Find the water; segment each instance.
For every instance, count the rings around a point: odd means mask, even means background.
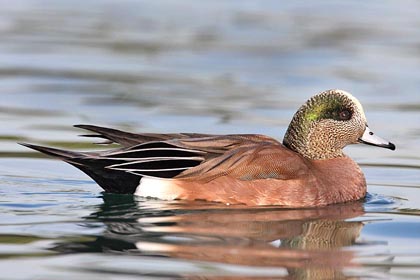
[[[26,1],[1,1],[0,20],[0,269],[2,279],[116,279],[268,279],[288,277],[294,279],[342,279],[351,277],[365,279],[418,279],[420,272],[420,159],[419,153],[420,119],[419,68],[420,24],[417,1],[324,1],[320,4],[277,1],[163,1]],[[161,132],[262,133],[281,139],[295,110],[312,94],[330,88],[341,88],[352,92],[363,103],[371,130],[398,145],[396,152],[359,145],[346,148],[346,152],[360,164],[367,178],[369,195],[364,201],[313,209],[290,209],[278,207],[251,208],[198,202],[190,203],[147,200],[127,195],[102,194],[100,188],[86,176],[70,166],[44,157],[16,144],[19,140],[80,150],[96,148],[88,140],[76,136],[85,132],[70,127],[79,123],[100,124],[133,131]]]

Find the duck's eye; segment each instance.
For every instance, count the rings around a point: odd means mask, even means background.
[[[340,120],[349,120],[351,118],[351,114],[349,110],[343,110],[339,112],[339,116]]]

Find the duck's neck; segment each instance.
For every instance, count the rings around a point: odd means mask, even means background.
[[[344,156],[342,148],[335,145],[335,141],[324,132],[329,128],[324,128],[322,123],[308,119],[304,112],[299,110],[293,118],[288,128],[283,140],[283,144],[290,149],[298,153],[304,157],[313,160],[319,160],[335,158]]]
[[[290,124],[287,130],[283,140],[283,145],[292,150],[309,159],[317,159],[317,157],[315,157],[309,152],[308,151],[308,139],[309,129],[310,128],[301,126],[297,127],[293,126]]]

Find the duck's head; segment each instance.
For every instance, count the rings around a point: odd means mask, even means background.
[[[343,156],[343,149],[346,145],[359,143],[363,143],[390,149],[395,151],[395,145],[375,135],[368,127],[365,115],[362,107],[359,101],[349,93],[342,90],[335,89],[322,92],[312,97],[303,105],[299,109],[295,114],[284,137],[283,144],[289,148],[310,159],[329,159]]]

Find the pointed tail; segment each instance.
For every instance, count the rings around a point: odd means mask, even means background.
[[[106,167],[115,162],[111,162],[105,158],[87,153],[82,153],[47,147],[25,143],[18,143],[21,145],[59,159],[64,161],[74,166],[82,171],[90,177],[107,192],[116,193],[121,193],[130,194],[134,193],[139,183],[141,177],[124,171],[109,169]]]
[[[77,164],[77,162],[73,162],[71,161],[72,159],[81,158],[85,156],[83,153],[74,152],[65,150],[47,147],[32,144],[24,143],[17,143],[21,145],[40,152],[50,156],[55,157],[67,162]]]

